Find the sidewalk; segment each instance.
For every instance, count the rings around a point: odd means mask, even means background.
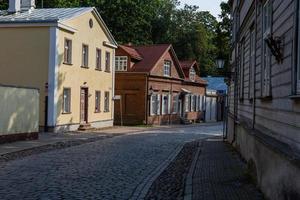
[[[218,200],[222,199],[235,200],[252,200],[263,199],[262,195],[251,182],[247,171],[246,164],[242,162],[238,155],[231,147],[231,146],[225,143],[219,138],[214,138],[212,139],[208,139],[200,142],[197,152],[190,169],[186,180],[185,193],[185,200]]]

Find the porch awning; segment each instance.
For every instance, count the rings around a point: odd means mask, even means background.
[[[188,94],[192,92],[184,88],[181,88],[182,92],[184,93],[188,93]]]

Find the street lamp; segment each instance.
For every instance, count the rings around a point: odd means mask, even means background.
[[[225,64],[225,60],[221,58],[217,58],[216,61],[216,65],[218,69],[223,69]]]

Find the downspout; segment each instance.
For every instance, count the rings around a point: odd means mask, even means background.
[[[294,19],[295,26],[293,34],[294,41],[293,46],[294,44],[293,53],[294,51],[293,57],[294,55],[293,62],[293,66],[297,66],[298,64],[298,60],[297,56],[299,51],[298,49],[299,35],[298,37],[299,19],[299,0],[297,1],[295,1],[295,8],[294,8],[296,15]],[[292,82],[293,80],[291,95],[295,95],[297,92],[297,75],[299,72],[297,71],[297,67],[294,67],[293,70],[296,73],[292,73]]]
[[[236,34],[236,40],[234,46],[235,44],[235,66],[234,77],[235,75],[234,82],[235,82],[234,85],[234,130],[233,139],[231,143],[232,144],[235,142],[236,138],[237,127],[238,109],[238,64],[239,66],[238,47],[239,35],[240,29],[239,14],[237,13],[235,13],[236,15],[237,24],[236,29],[237,29]],[[238,9],[237,7],[237,12],[239,12]],[[238,7],[240,6],[238,5],[237,5]]]
[[[114,99],[115,95],[115,49],[113,49],[113,53],[112,66],[112,97],[113,100]],[[115,102],[112,100],[111,102],[111,108],[112,106],[111,113],[111,118],[114,124],[114,106]],[[121,101],[120,103],[122,103]]]
[[[255,31],[255,37],[254,37],[255,42],[254,49],[255,47],[254,58],[254,67],[253,82],[254,80],[253,87],[253,112],[252,129],[255,129],[256,117],[256,62],[257,64],[256,57],[257,53],[256,51],[257,35],[257,0],[255,0]]]
[[[149,107],[151,107],[147,105],[149,105],[149,98],[148,100],[149,94],[149,85],[148,80],[148,76],[146,73],[145,77],[146,75],[146,82],[145,86],[146,84],[145,99],[145,124],[148,125],[148,115]]]

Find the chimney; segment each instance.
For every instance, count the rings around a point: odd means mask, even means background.
[[[11,13],[15,13],[20,12],[21,9],[21,5],[20,0],[9,0],[9,7],[8,12]]]
[[[21,10],[24,11],[28,11],[32,10],[36,7],[35,4],[35,0],[21,0]]]

